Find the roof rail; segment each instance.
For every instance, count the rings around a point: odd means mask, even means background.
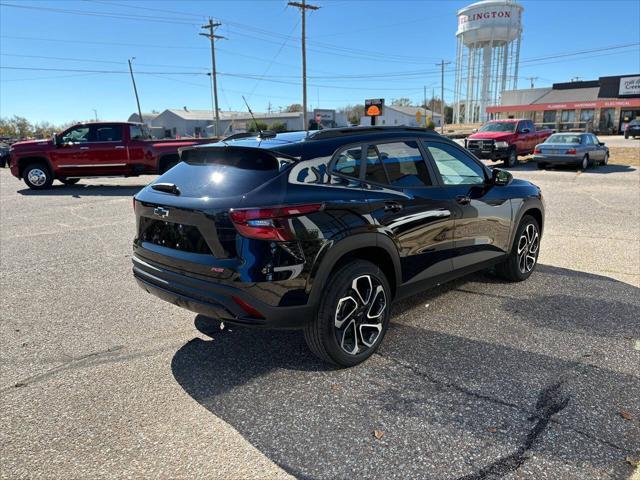
[[[353,135],[366,134],[378,132],[404,132],[408,131],[415,132],[428,133],[438,135],[438,133],[434,131],[419,127],[403,126],[359,126],[355,127],[333,128],[320,130],[309,133],[309,139],[314,140]]]

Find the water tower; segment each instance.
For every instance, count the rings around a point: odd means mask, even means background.
[[[516,88],[517,84],[519,59],[522,30],[522,6],[510,0],[485,0],[470,5],[458,11],[457,47],[456,56],[456,75],[454,91],[454,123],[471,123],[482,122],[487,119],[486,106],[498,104],[501,92]]]

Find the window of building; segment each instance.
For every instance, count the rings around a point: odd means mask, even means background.
[[[445,185],[450,185],[483,184],[485,181],[485,175],[483,167],[460,150],[450,145],[438,143],[430,143],[428,142],[424,144],[433,158],[439,172]]]
[[[607,131],[612,131],[614,127],[615,109],[613,108],[600,109],[599,130],[600,132]]]
[[[556,115],[558,113],[554,110],[547,110],[543,112],[543,127],[546,128],[555,128],[556,122]]]
[[[359,145],[358,147],[349,147],[343,150],[339,153],[335,164],[333,170],[343,175],[354,177],[359,177],[360,171],[360,165],[362,149]]]
[[[428,186],[432,184],[428,173],[426,164],[422,156],[416,141],[405,141],[379,144],[369,146],[367,153],[366,174],[366,180],[373,182],[392,185],[398,187],[417,187]]]
[[[580,122],[592,123],[593,122],[594,114],[594,109],[582,109],[580,112]]]
[[[567,130],[575,127],[574,123],[575,121],[575,110],[562,110],[561,115],[560,130]]]

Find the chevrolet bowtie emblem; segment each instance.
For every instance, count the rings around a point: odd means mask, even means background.
[[[154,215],[164,218],[168,217],[169,213],[169,210],[162,207],[156,207],[153,212],[155,214]]]

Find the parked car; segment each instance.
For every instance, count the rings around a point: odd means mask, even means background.
[[[556,133],[549,137],[545,142],[540,144],[535,147],[533,160],[537,162],[538,168],[543,169],[550,165],[574,165],[585,171],[591,165],[607,165],[609,157],[609,150],[604,143],[599,141],[597,137],[591,133]]]
[[[23,180],[31,189],[45,189],[50,187],[55,178],[67,185],[71,185],[86,177],[117,176],[124,177],[163,173],[179,161],[178,148],[213,141],[209,139],[169,140],[165,141],[151,140],[145,126],[141,124],[122,122],[93,122],[77,124],[48,140],[33,140],[14,143],[11,147],[11,171],[14,176]]]
[[[4,143],[0,143],[0,168],[5,168],[9,162],[10,154],[10,147],[9,145]]]
[[[626,140],[630,137],[635,138],[636,136],[640,136],[640,120],[636,119],[634,119],[628,123],[624,131],[624,136]]]
[[[536,145],[542,142],[553,133],[550,129],[537,130],[532,121],[523,119],[507,119],[505,120],[493,120],[486,123],[475,133],[469,136],[465,141],[465,147],[477,157],[494,161],[503,160],[505,166],[512,167],[516,164],[518,155],[528,155],[532,153]]]
[[[136,194],[133,201],[138,231],[133,243],[133,275],[144,290],[178,306],[231,323],[258,327],[302,329],[309,348],[321,359],[346,367],[362,362],[378,348],[388,327],[391,302],[470,272],[492,267],[509,281],[527,280],[536,266],[544,220],[544,207],[540,188],[526,181],[514,179],[507,170],[490,169],[454,141],[423,129],[404,127],[362,127],[260,136],[183,149],[180,163]]]

